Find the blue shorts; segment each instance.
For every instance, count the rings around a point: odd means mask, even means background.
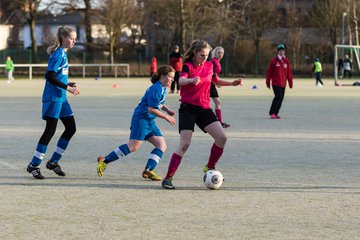
[[[56,118],[54,119],[56,119],[68,117],[73,115],[73,112],[67,100],[64,101],[66,102],[57,101],[43,102],[42,111],[42,117],[45,121],[46,117]]]
[[[156,125],[154,120],[134,119],[132,119],[131,124],[130,131],[131,129],[130,135],[130,139],[146,141],[147,140],[151,137],[154,136],[163,136],[160,130]]]

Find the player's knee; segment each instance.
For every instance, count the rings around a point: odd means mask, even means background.
[[[183,153],[185,153],[188,149],[190,145],[190,143],[183,143],[185,144],[181,144],[180,147],[180,151]]]
[[[220,147],[226,146],[225,145],[227,140],[227,136],[225,135],[224,135],[217,137],[215,140],[215,144]]]
[[[135,145],[128,145],[130,152],[136,152],[139,148],[141,146]]]

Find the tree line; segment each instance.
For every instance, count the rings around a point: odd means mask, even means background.
[[[287,53],[294,66],[294,71],[301,73],[315,57],[320,57],[323,63],[332,63],[334,45],[341,43],[359,45],[359,32],[360,0],[311,0],[307,1],[277,0],[268,1],[258,0],[59,0],[55,1],[35,0],[2,0],[2,8],[4,4],[10,10],[19,11],[30,26],[33,60],[37,62],[37,45],[34,33],[37,18],[44,13],[54,13],[58,14],[75,11],[83,11],[86,34],[86,52],[90,55],[97,51],[106,52],[110,63],[123,59],[140,59],[145,62],[155,55],[161,61],[166,62],[167,57],[173,45],[179,45],[183,52],[194,39],[203,39],[209,42],[214,47],[220,45],[225,48],[225,69],[228,74],[237,74],[246,73],[256,75],[264,73],[268,61],[276,52],[274,46],[278,43],[284,43],[287,48]],[[92,35],[94,21],[105,26],[108,39],[102,43],[94,43]]]

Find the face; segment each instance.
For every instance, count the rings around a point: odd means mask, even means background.
[[[278,51],[278,53],[280,56],[284,56],[285,55],[285,51],[286,50],[282,49]]]
[[[215,52],[215,57],[219,60],[223,58],[224,54],[224,49],[220,48]]]
[[[197,52],[194,52],[195,56],[195,62],[197,65],[201,65],[207,60],[209,53],[210,49],[206,48],[203,49]]]
[[[179,52],[179,49],[178,48],[174,48],[174,52],[177,53]]]
[[[161,78],[162,85],[168,87],[168,88],[171,87],[171,83],[173,82],[175,74],[175,72],[170,72],[166,75],[162,75]]]
[[[69,35],[69,37],[62,37],[62,47],[65,48],[71,48],[69,49],[73,48],[76,42],[76,32],[71,32]]]

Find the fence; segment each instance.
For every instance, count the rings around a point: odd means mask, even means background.
[[[125,67],[126,71],[126,75],[129,79],[130,75],[130,64],[123,63],[125,64],[69,64],[69,67],[81,67],[82,69],[82,77],[85,78],[86,76],[86,67],[98,67],[98,77],[102,77],[103,69],[103,67],[109,67],[114,68],[114,77],[117,78],[118,76],[118,67]],[[29,75],[29,79],[31,80],[33,75],[33,68],[46,67],[49,65],[45,64],[14,64],[15,69],[16,68],[28,68]],[[1,67],[5,68],[6,64],[0,64],[0,69]]]

